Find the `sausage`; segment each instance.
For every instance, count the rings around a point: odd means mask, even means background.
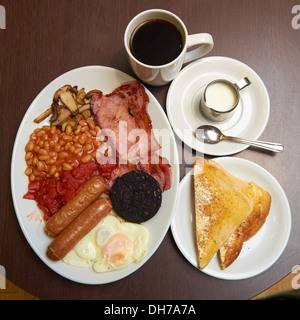
[[[90,231],[111,211],[112,207],[111,200],[107,197],[102,197],[94,201],[88,208],[87,208],[54,239],[48,247],[46,253],[49,258],[53,260],[57,261],[65,257],[70,250]]]
[[[68,225],[85,209],[106,190],[106,183],[104,179],[100,176],[94,176],[85,183],[77,195],[67,203],[48,220],[45,225],[45,232],[50,236],[56,236]]]

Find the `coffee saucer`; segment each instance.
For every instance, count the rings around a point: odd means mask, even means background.
[[[225,141],[213,145],[205,144],[197,139],[194,133],[196,128],[201,125],[208,124],[215,125],[226,135],[230,135],[253,140],[258,139],[266,127],[269,118],[270,106],[269,96],[265,85],[257,73],[251,68],[245,64],[231,57],[211,57],[203,58],[187,66],[179,73],[170,86],[167,96],[166,104],[167,114],[173,129],[177,136],[189,147],[199,152],[210,155],[219,156],[229,155],[237,153],[247,148],[247,145]],[[201,112],[199,107],[200,99],[207,84],[216,79],[223,79],[228,80],[234,83],[247,76],[252,83],[240,92],[241,98],[233,116],[229,119],[222,122],[214,122],[205,118]]]

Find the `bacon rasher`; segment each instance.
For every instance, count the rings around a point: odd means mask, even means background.
[[[155,137],[152,128],[152,122],[147,110],[148,108],[149,98],[142,84],[137,81],[130,81],[122,84],[111,93],[107,95],[98,94],[93,97],[91,102],[91,106],[95,119],[96,124],[102,128],[101,133],[105,136],[107,140],[102,147],[102,156],[106,152],[107,159],[103,158],[106,161],[117,161],[118,167],[112,172],[110,181],[108,181],[108,188],[112,185],[116,177],[134,169],[145,171],[157,179],[163,192],[171,187],[172,173],[171,166],[166,159],[159,156],[157,152],[161,147]]]

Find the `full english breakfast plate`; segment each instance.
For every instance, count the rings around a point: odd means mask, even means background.
[[[34,182],[35,176],[29,173],[32,172],[32,162],[28,161],[32,155],[35,140],[28,142],[33,133],[39,137],[52,132],[52,137],[59,135],[58,131],[51,131],[48,118],[43,118],[37,123],[36,119],[44,115],[54,99],[54,94],[60,94],[61,101],[68,94],[66,89],[74,90],[78,93],[77,88],[83,88],[87,91],[97,89],[102,91],[101,96],[98,92],[93,92],[100,100],[102,93],[105,101],[112,97],[111,93],[118,88],[125,89],[121,85],[127,82],[137,83],[132,77],[118,70],[109,67],[99,66],[88,66],[69,71],[49,83],[36,97],[26,112],[17,132],[13,149],[11,165],[11,192],[17,218],[22,231],[28,243],[43,262],[61,276],[76,282],[87,284],[104,284],[119,280],[133,273],[146,263],[159,247],[171,223],[179,189],[179,161],[175,139],[167,117],[159,103],[151,93],[145,87],[144,89],[149,99],[147,106],[153,129],[153,134],[161,146],[158,151],[160,159],[167,159],[172,173],[172,183],[167,184],[166,178],[158,212],[148,220],[144,219],[140,224],[127,222],[120,225],[120,219],[116,219],[116,214],[109,215],[100,222],[107,225],[97,233],[97,245],[110,233],[120,234],[122,229],[123,234],[133,234],[138,239],[140,247],[139,252],[143,253],[142,258],[121,268],[112,270],[99,263],[93,270],[88,260],[73,259],[77,252],[86,250],[91,247],[97,247],[96,243],[89,241],[89,237],[95,237],[95,228],[80,244],[77,250],[73,251],[63,260],[55,261],[45,254],[52,238],[45,232],[45,224],[41,207],[41,203],[37,204],[30,196],[25,199],[24,195],[35,191],[29,189],[29,182]],[[133,119],[143,127],[143,121],[148,119],[146,114],[143,119],[137,117],[133,109],[128,108],[128,123]],[[34,151],[39,152],[39,159],[46,159],[50,155],[43,154],[36,144]],[[100,114],[98,120],[103,122],[110,120],[110,115]],[[65,172],[72,169],[67,162],[62,164]],[[41,167],[37,167],[36,174],[43,172],[43,162],[39,161]],[[51,169],[46,173],[47,177],[52,174],[54,178],[58,176],[59,172],[51,173]],[[92,123],[89,132],[93,134],[95,127]],[[66,138],[68,128],[60,134]],[[83,149],[89,150],[90,145],[84,145]],[[90,155],[86,154],[86,158],[83,162],[89,159]],[[161,180],[154,185],[161,185]],[[153,186],[153,180],[148,184]],[[53,206],[49,204],[50,208],[50,213]],[[124,97],[123,93],[117,97]],[[95,105],[99,102],[94,99]],[[58,146],[53,145],[53,150]],[[64,147],[68,143],[66,139]],[[73,158],[75,162],[79,159]],[[70,147],[75,149],[75,145]],[[105,249],[109,249],[106,244]],[[154,192],[156,196],[156,188]]]
[[[266,170],[260,166],[248,160],[235,157],[221,157],[213,160],[220,165],[231,174],[248,182],[253,181],[269,192],[272,199],[271,209],[265,223],[259,231],[253,237],[246,241],[239,255],[236,259],[230,266],[223,270],[221,268],[218,253],[215,254],[205,268],[201,269],[201,271],[211,276],[222,279],[231,280],[239,280],[249,278],[257,275],[263,272],[272,266],[277,260],[283,252],[287,244],[291,229],[291,213],[288,200],[284,191],[276,179]],[[179,249],[183,255],[194,267],[198,269],[196,237],[195,214],[194,177],[194,169],[191,169],[181,181],[179,191],[178,200],[171,226],[172,234]]]

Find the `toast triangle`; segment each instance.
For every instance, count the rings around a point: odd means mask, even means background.
[[[203,270],[226,240],[247,217],[252,212],[252,204],[248,197],[240,190],[248,187],[247,183],[231,175],[227,172],[218,164],[212,160],[206,160],[202,158],[196,158],[194,165],[194,180],[195,202],[196,247],[197,246],[198,267]]]
[[[254,182],[250,182],[247,187],[242,189],[242,191],[251,201],[253,205],[252,212],[248,216],[241,224],[229,237],[221,247],[219,251],[219,255],[221,267],[222,271],[223,270],[228,267],[236,260],[240,253],[243,247],[243,243],[253,237],[261,228],[265,222],[270,210],[271,206],[271,197],[269,193],[260,187],[255,184]]]

